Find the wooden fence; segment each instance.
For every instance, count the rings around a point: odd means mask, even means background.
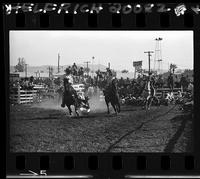
[[[19,88],[12,88],[10,91],[10,103],[13,104],[23,104],[32,103],[36,100],[38,93],[37,95],[37,90],[22,90],[18,87]]]
[[[157,97],[161,97],[163,91],[168,92],[171,90],[168,88],[159,88],[157,89],[156,90],[156,95]],[[173,91],[174,96],[178,95],[178,91],[181,91],[182,93],[182,89],[180,88],[174,88]]]
[[[44,90],[45,88],[45,86],[43,85],[34,85],[33,89],[36,90]]]
[[[10,97],[9,95],[10,103],[13,104],[24,104],[36,102],[40,102],[44,99],[49,98],[55,98],[56,96],[56,90],[51,88],[52,89],[45,89],[43,85],[38,85],[36,86],[35,86],[34,90],[21,90],[20,87],[11,88],[10,91]]]

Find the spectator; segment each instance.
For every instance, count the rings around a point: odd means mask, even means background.
[[[32,84],[34,80],[34,77],[32,75],[29,80]]]
[[[163,88],[164,82],[164,81],[161,74],[160,76],[159,74],[158,80],[157,78],[157,83],[156,84],[158,88]]]
[[[174,84],[175,82],[175,87],[178,88],[180,88],[180,83],[179,82],[177,74],[175,77]]]
[[[59,76],[58,79],[57,77],[54,81],[54,85],[55,84],[58,86],[62,85],[61,84],[61,80]]]
[[[183,74],[181,75],[180,84],[183,91],[186,91],[188,86],[186,78]]]
[[[111,72],[110,68],[106,68],[106,75],[109,76],[107,77],[112,76],[112,70]]]
[[[193,97],[193,89],[194,87],[192,82],[191,79],[188,86],[188,90],[191,94]]]
[[[178,98],[182,98],[183,97],[181,91],[178,91],[178,95],[177,96]]]
[[[76,70],[78,70],[76,64],[74,63],[71,70],[73,75],[76,75],[74,76],[78,75],[78,71]]]
[[[72,71],[71,66],[68,67],[68,69],[67,67],[65,71],[66,75],[70,75]]]
[[[124,84],[124,81],[122,77],[121,77],[118,82],[118,84],[121,88]]]
[[[160,99],[160,103],[166,105],[168,105],[169,101],[168,99],[169,97],[166,91],[162,91],[162,93]]]
[[[83,67],[80,67],[78,71],[78,76],[80,76],[78,77],[83,76],[84,72]]]
[[[77,67],[76,63],[74,63],[73,62],[72,69],[76,69],[77,71]]]
[[[127,86],[130,84],[130,80],[127,76],[125,83]]]
[[[29,82],[28,78],[25,78],[22,88],[25,90],[27,90],[29,86]]]

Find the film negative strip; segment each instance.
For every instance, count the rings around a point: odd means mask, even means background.
[[[112,179],[154,177],[172,177],[183,178],[200,177],[200,136],[199,105],[199,79],[200,19],[200,8],[198,3],[156,3],[59,3],[6,3],[1,5],[3,10],[4,44],[4,52],[6,111],[7,150],[6,155],[6,178],[83,178]]]

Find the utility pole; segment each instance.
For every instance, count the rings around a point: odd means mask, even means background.
[[[161,73],[162,69],[162,56],[161,45],[161,41],[164,39],[160,37],[159,37],[155,39],[156,43],[155,49],[154,64],[154,72],[156,69],[156,62],[158,65],[158,70],[157,68],[158,73]]]
[[[51,76],[51,71],[52,69],[49,65],[48,69],[49,73],[49,79]]]
[[[158,62],[158,74],[160,74],[162,70],[162,59],[157,60]]]
[[[51,79],[53,76],[53,68],[52,66],[50,70],[51,72]]]
[[[136,79],[136,69],[135,67],[134,74],[134,79]]]
[[[94,75],[94,61],[95,57],[93,55],[92,60],[92,78]]]
[[[108,68],[110,69],[110,61],[108,64]]]
[[[60,61],[60,54],[58,52],[58,74],[60,71],[60,63],[59,65]]]
[[[143,53],[147,53],[148,54],[148,58],[149,68],[149,76],[150,74],[150,68],[151,70],[150,65],[150,61],[151,53],[155,53],[152,51],[147,51]]]
[[[83,63],[86,63],[87,67],[86,66],[87,70],[87,78],[89,75],[89,68],[88,64],[92,62],[89,61],[87,61]]]

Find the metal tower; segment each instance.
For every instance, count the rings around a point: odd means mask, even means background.
[[[155,39],[156,43],[155,48],[154,65],[154,70],[155,72],[156,70],[159,75],[162,71],[162,56],[161,45],[161,41],[164,40],[160,37],[159,37]]]

